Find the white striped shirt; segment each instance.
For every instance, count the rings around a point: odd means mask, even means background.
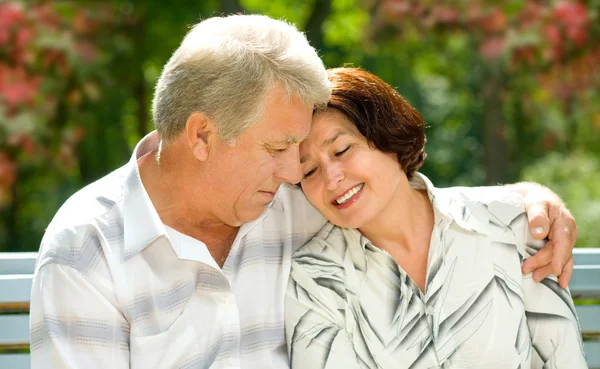
[[[58,368],[284,368],[289,367],[284,334],[284,299],[293,251],[303,244],[323,226],[325,220],[307,201],[300,190],[287,185],[282,187],[260,218],[241,227],[223,268],[219,268],[203,243],[165,226],[161,221],[140,180],[137,159],[158,146],[158,136],[153,132],[138,144],[131,159],[126,165],[75,194],[63,205],[49,226],[43,239],[36,267],[31,299],[31,359],[33,369]]]

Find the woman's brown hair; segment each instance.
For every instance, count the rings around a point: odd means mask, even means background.
[[[421,114],[388,84],[376,76],[359,68],[335,68],[328,71],[332,92],[328,108],[333,108],[344,114],[358,129],[374,147],[383,152],[395,153],[401,166],[409,179],[422,166],[426,156],[424,149],[426,139],[424,130],[425,126]]]

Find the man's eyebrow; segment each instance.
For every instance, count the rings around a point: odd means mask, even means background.
[[[295,137],[288,136],[282,139],[273,140],[271,141],[261,140],[262,144],[268,147],[273,147],[279,145],[287,145],[299,143],[300,141],[302,141]]]
[[[301,140],[296,137],[290,136],[286,136],[285,138],[272,141],[273,142],[266,142],[264,143],[270,145],[277,144],[295,144],[300,142]]]
[[[339,137],[347,134],[347,132],[339,130],[332,137],[324,141],[323,142],[320,146],[322,148],[330,145],[334,143]],[[300,159],[300,163],[302,164],[307,161],[307,160],[306,156],[302,156]]]

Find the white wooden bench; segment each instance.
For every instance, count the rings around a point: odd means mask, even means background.
[[[34,266],[37,253],[0,253],[0,369],[24,369],[30,367],[29,352],[29,304]],[[575,257],[575,269],[570,285],[570,290],[576,302],[576,306],[584,339],[585,351],[590,369],[600,369],[600,249],[576,249],[574,253]]]

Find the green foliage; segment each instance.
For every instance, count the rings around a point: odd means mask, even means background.
[[[580,230],[580,245],[600,247],[590,232],[599,218],[598,192],[600,145],[600,22],[600,0],[541,2],[511,0],[500,3],[493,1],[415,2],[403,1],[317,0],[306,1],[280,0],[214,0],[198,1],[85,0],[79,1],[10,1],[0,3],[0,84],[0,251],[36,250],[44,230],[61,203],[78,189],[126,163],[136,142],[152,129],[150,108],[153,88],[160,71],[191,25],[206,17],[240,11],[264,14],[293,22],[316,44],[327,67],[349,64],[365,68],[389,82],[421,112],[428,125],[427,160],[423,170],[437,185],[480,185],[490,181],[489,173],[502,172],[501,181],[535,180],[559,192],[577,218]],[[506,157],[492,149],[506,147]]]
[[[596,228],[600,222],[600,160],[598,156],[580,151],[576,151],[566,156],[556,153],[552,153],[528,165],[523,171],[522,179],[526,181],[534,181],[544,184],[561,196],[577,220],[579,230],[578,247],[600,247],[600,241],[597,236]]]

